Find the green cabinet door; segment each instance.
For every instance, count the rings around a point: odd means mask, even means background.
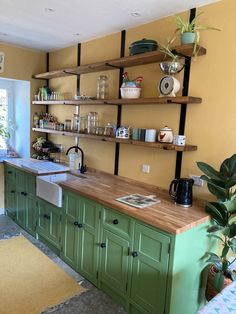
[[[61,258],[67,263],[74,269],[77,270],[78,259],[77,259],[79,240],[78,236],[79,228],[78,230],[79,218],[79,196],[72,193],[63,191],[63,197],[62,220],[62,247]]]
[[[79,223],[78,227],[79,231],[79,250],[78,254],[79,258],[78,263],[78,271],[89,280],[97,285],[98,260],[99,252],[99,212],[100,208],[98,204],[94,202],[87,199],[81,197],[80,200]]]
[[[114,289],[118,289],[121,292],[126,292],[127,286],[128,272],[129,258],[129,241],[103,228],[102,233],[102,240],[100,247],[101,261],[100,270],[101,270],[99,278],[107,285]]]
[[[131,291],[130,293],[132,301],[139,305],[150,313],[160,314],[164,314],[167,278],[169,255],[169,250],[170,238],[167,236],[151,228],[138,223],[137,222],[135,227],[134,250],[132,253],[133,259],[131,283]]]
[[[25,180],[25,173],[19,170],[15,170],[15,181],[17,194],[16,192],[17,215],[17,223],[23,228],[25,228],[25,223],[26,203],[26,196],[27,196]]]
[[[40,200],[38,203],[38,225],[37,230],[38,234],[46,240],[50,242],[54,247],[59,248],[60,248],[60,244],[61,224],[61,209],[44,201]]]
[[[16,219],[17,211],[16,198],[16,194],[15,183],[14,183],[9,180],[9,181],[6,182],[5,187],[5,207],[7,214],[8,215],[14,220]]]
[[[35,236],[36,232],[36,220],[37,206],[37,202],[36,198],[29,196],[27,196],[26,203],[25,222],[25,228],[31,235]]]

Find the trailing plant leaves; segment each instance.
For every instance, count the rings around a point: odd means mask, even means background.
[[[228,214],[227,209],[224,204],[215,202],[210,202],[212,203],[207,203],[205,207],[206,208],[206,212],[210,214],[217,222],[218,224],[222,226],[226,226],[228,221]]]
[[[197,165],[201,171],[207,175],[209,177],[216,180],[224,181],[225,178],[224,177],[222,174],[209,165],[203,162],[197,162]]]
[[[222,290],[224,281],[224,275],[220,272],[216,273],[216,274],[214,278],[214,286],[216,290],[216,291],[220,292]]]

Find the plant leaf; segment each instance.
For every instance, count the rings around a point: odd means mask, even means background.
[[[224,242],[221,237],[214,234],[211,234],[211,233],[207,235],[210,237],[216,238],[216,239],[221,241],[223,244]]]
[[[219,172],[209,165],[203,162],[197,162],[197,165],[201,171],[207,175],[209,177],[216,180],[223,181],[225,180],[225,177]]]
[[[225,245],[223,248],[221,257],[224,258],[226,257],[230,248],[228,245]],[[223,265],[224,267],[224,262]]]
[[[207,203],[205,207],[206,208],[206,212],[210,214],[217,222],[218,224],[222,226],[226,226],[228,222],[228,212],[226,207],[223,203],[211,202],[209,203]]]
[[[236,272],[234,271],[232,271],[231,274],[231,279],[234,281],[236,281]]]
[[[236,153],[229,158],[225,159],[222,163],[220,167],[220,173],[224,175],[224,177],[228,178],[228,179],[234,176],[235,176],[236,172]]]
[[[233,253],[236,254],[236,239],[235,238],[231,240],[231,246],[230,246]]]
[[[224,202],[224,204],[229,212],[232,214],[236,213],[236,202],[234,200],[231,200]]]
[[[229,236],[228,234],[229,238],[232,238],[236,236],[236,223],[232,223],[232,224],[228,226],[229,230]]]
[[[217,272],[214,278],[214,286],[216,290],[216,291],[220,292],[222,290],[224,281],[224,276],[222,272]]]
[[[227,195],[227,190],[221,188],[211,184],[212,183],[207,183],[208,190],[214,195],[216,196],[218,200],[222,201],[226,201],[227,199],[228,193]]]

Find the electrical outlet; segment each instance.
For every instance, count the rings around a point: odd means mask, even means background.
[[[195,175],[191,175],[190,173],[189,177],[194,180],[194,185],[202,187],[204,184],[204,182],[201,178],[200,180],[200,176]]]
[[[142,172],[145,173],[150,173],[150,165],[146,164],[142,164]]]

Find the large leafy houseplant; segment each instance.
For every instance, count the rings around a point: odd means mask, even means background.
[[[206,261],[213,265],[215,275],[214,278],[214,287],[218,292],[222,290],[224,283],[224,278],[226,277],[236,281],[236,273],[233,269],[233,266],[236,259],[231,256],[236,253],[236,153],[229,158],[225,159],[222,163],[218,171],[209,165],[203,162],[197,162],[197,165],[204,174],[200,178],[207,182],[207,186],[209,190],[217,199],[217,201],[206,203],[205,208],[212,218],[213,224],[207,229],[208,235],[218,240],[221,248],[221,251],[219,255],[212,252],[207,252],[209,259]]]

